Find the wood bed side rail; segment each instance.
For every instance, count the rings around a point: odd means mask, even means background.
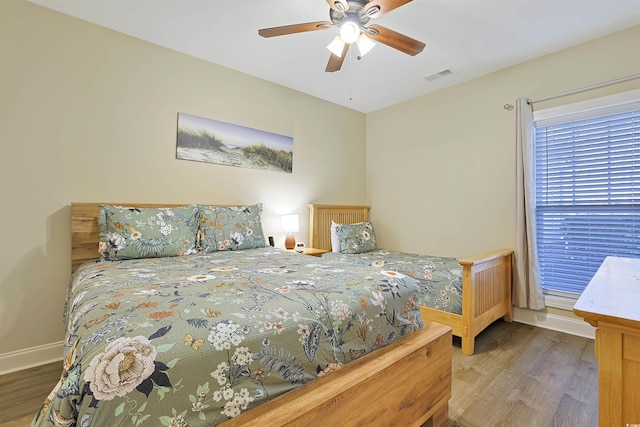
[[[425,327],[399,339],[395,342],[346,365],[329,375],[313,381],[248,411],[220,425],[227,427],[250,425],[271,426],[329,426],[384,425],[419,426],[431,418],[433,427],[443,424],[448,418],[448,402],[451,396],[451,367],[452,361],[451,328],[437,323],[428,323]]]
[[[493,322],[501,317],[508,322],[512,321],[512,304],[511,300],[512,282],[512,261],[513,251],[505,249],[474,257],[466,258],[459,261],[463,268],[462,297],[462,354],[471,355],[474,351],[475,336]]]

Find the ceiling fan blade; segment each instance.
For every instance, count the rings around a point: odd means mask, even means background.
[[[313,22],[289,25],[269,28],[259,29],[258,32],[259,35],[266,38],[271,37],[291,34],[305,32],[320,30],[324,30],[330,28],[333,24],[327,21],[316,21],[318,22]]]
[[[325,71],[328,72],[334,72],[340,70],[345,58],[350,45],[345,43],[342,51],[342,55],[339,57],[332,53],[330,57],[327,65]]]
[[[423,51],[425,44],[412,38],[379,25],[375,24],[369,26],[367,29],[367,36],[376,41],[396,49],[409,55],[414,56]]]
[[[366,4],[365,13],[371,17],[376,18],[397,8],[403,5],[412,1],[413,0],[373,0]]]
[[[347,0],[326,0],[329,5],[332,9],[344,12],[348,10],[349,8],[349,4],[348,6]]]

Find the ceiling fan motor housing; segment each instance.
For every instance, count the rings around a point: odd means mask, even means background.
[[[346,12],[339,9],[330,8],[330,17],[331,21],[334,25],[339,26],[346,20],[350,20],[354,22],[362,29],[366,29],[366,25],[371,18],[369,14],[365,10],[366,1],[352,1],[347,1],[349,8]]]

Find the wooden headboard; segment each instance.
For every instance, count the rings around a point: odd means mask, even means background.
[[[100,239],[100,233],[97,220],[99,209],[99,205],[105,204],[121,206],[142,208],[147,207],[171,207],[184,206],[189,204],[164,204],[114,203],[99,202],[95,203],[71,203],[71,263],[72,273],[81,264],[87,261],[101,258],[98,249]]]
[[[148,207],[171,207],[184,206],[188,204],[156,204],[122,203],[91,202],[89,203],[71,203],[71,261],[72,273],[81,264],[87,261],[101,258],[98,249],[100,234],[97,221],[99,210],[99,205],[104,204],[141,208]],[[347,224],[368,220],[369,206],[330,205],[324,204],[309,204],[310,212],[310,233],[309,246],[314,248],[331,250],[330,227],[332,219],[335,223]],[[228,205],[215,205],[219,206],[230,206]]]
[[[98,249],[100,239],[100,233],[97,220],[100,205],[111,205],[142,208],[164,208],[184,206],[189,205],[188,203],[178,204],[152,204],[128,203],[90,202],[92,203],[71,203],[71,263],[72,273],[81,264],[87,261],[101,258]],[[221,207],[238,206],[240,205],[213,205],[209,204],[206,206],[216,206]]]
[[[330,226],[332,221],[341,224],[348,224],[360,222],[367,220],[370,208],[367,206],[357,206],[318,204],[309,204],[310,213],[309,238],[309,246],[313,248],[331,250]]]

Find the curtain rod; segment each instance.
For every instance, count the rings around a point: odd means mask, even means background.
[[[567,91],[552,95],[527,101],[528,104],[531,104],[543,101],[549,100],[582,92],[603,87],[627,81],[635,79],[640,78],[640,73],[635,74],[620,78],[601,83],[588,86],[576,89]]]

